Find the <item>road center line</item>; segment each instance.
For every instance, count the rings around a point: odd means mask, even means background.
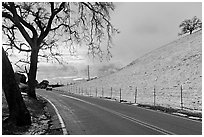
[[[175,135],[175,133],[168,131],[153,125],[149,124],[145,122],[143,122],[134,118],[128,116],[118,112],[112,110],[98,105],[91,103],[81,99],[66,95],[60,94],[62,96],[66,97],[79,101],[86,103],[99,108],[106,111],[121,117],[128,120],[138,124],[146,127],[161,133],[167,135]]]

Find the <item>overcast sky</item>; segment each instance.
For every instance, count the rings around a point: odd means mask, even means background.
[[[113,56],[112,61],[120,62],[121,64],[126,65],[128,64],[137,58],[152,50],[162,46],[178,38],[178,33],[180,30],[178,26],[185,19],[191,19],[194,15],[201,19],[202,19],[202,3],[177,3],[179,2],[170,3],[164,2],[166,3],[150,3],[148,2],[144,3],[134,2],[136,3],[130,2],[132,3],[115,3],[116,7],[115,11],[112,15],[112,23],[122,32],[115,38],[114,43],[115,45],[112,50]]]
[[[121,2],[119,3],[115,3],[115,11],[111,13],[111,21],[114,26],[121,32],[115,36],[113,41],[114,45],[111,51],[114,57],[108,63],[115,64],[118,66],[124,66],[128,64],[152,50],[162,46],[170,42],[179,38],[178,33],[180,32],[179,25],[182,21],[186,19],[190,19],[195,16],[202,19],[202,2],[193,3],[187,2],[180,3],[176,2],[170,3],[159,3],[155,2],[153,3],[147,2],[143,3],[139,2]],[[78,48],[78,58],[69,58],[69,65],[75,66],[79,71],[85,68],[89,64],[95,65],[95,67],[100,66],[99,61],[87,58],[87,49],[83,48]],[[43,72],[39,70],[39,74],[43,74]],[[107,62],[103,63],[107,64]]]
[[[172,2],[174,3],[159,3],[155,2],[153,3],[147,2],[143,3],[137,2],[121,2],[119,3],[115,3],[116,9],[111,15],[111,20],[113,25],[120,30],[120,34],[117,34],[114,38],[114,42],[113,40],[114,45],[111,51],[114,57],[107,63],[112,63],[119,67],[124,66],[130,63],[136,59],[151,51],[168,43],[179,38],[178,33],[180,32],[179,25],[182,21],[186,19],[190,19],[196,16],[202,20],[202,2],[192,3],[188,2],[184,3]],[[93,64],[92,69],[92,75],[97,75],[98,74],[93,74],[98,66],[102,66],[97,60],[93,61],[92,59],[88,59],[86,55],[87,50],[83,48],[78,49],[79,57],[80,58],[76,59],[70,60],[70,64],[75,66],[79,70],[83,69],[89,64]],[[106,60],[102,64],[107,64]]]
[[[179,38],[178,34],[180,31],[179,25],[182,21],[186,19],[190,19],[196,16],[202,20],[202,2],[193,2],[195,3],[189,2],[171,2],[173,3],[166,2],[162,3],[156,2],[143,2],[145,3],[139,2],[120,2],[115,4],[116,8],[111,14],[111,21],[115,28],[119,29],[120,33],[115,36],[113,42],[114,46],[112,47],[111,52],[113,56],[109,63],[116,63],[124,66],[130,63],[139,57],[152,50],[162,46]],[[98,65],[99,61],[87,58],[86,54],[88,49],[81,47],[78,51],[79,58],[72,58],[71,62],[77,64],[91,64],[93,63]],[[103,63],[107,63],[106,61]]]

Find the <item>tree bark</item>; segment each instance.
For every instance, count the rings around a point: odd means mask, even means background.
[[[19,126],[30,125],[31,123],[31,117],[29,112],[27,109],[23,99],[21,95],[19,87],[17,83],[16,82],[14,72],[12,68],[12,66],[2,46],[2,84],[3,90],[5,94],[8,105],[9,111],[9,120],[13,122],[17,125]]]
[[[36,99],[37,99],[35,90],[36,84],[36,78],[37,70],[38,56],[38,52],[39,52],[38,48],[32,48],[32,50],[30,59],[31,65],[30,63],[30,68],[28,76],[28,84],[29,88],[28,92],[28,96],[33,98]]]

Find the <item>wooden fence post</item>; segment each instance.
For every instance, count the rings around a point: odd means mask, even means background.
[[[154,88],[154,107],[156,104],[156,96],[155,85]]]
[[[97,96],[97,86],[96,88],[96,98]]]
[[[76,88],[76,95],[77,93],[77,86]]]
[[[136,105],[137,95],[137,86],[135,89],[135,103]]]
[[[104,97],[104,93],[103,88],[102,86],[102,97]]]
[[[183,111],[183,88],[181,84],[181,108]]]
[[[112,97],[112,86],[111,88],[111,99]]]
[[[90,88],[90,92],[89,96],[93,96],[91,94],[91,86]]]
[[[120,98],[119,102],[121,102],[121,87],[120,90]]]

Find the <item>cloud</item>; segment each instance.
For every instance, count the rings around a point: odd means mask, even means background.
[[[37,79],[41,81],[41,80],[46,79],[50,80],[51,79],[59,77],[73,77],[78,75],[78,70],[75,66],[69,65],[63,65],[51,64],[47,65],[49,64],[45,65],[40,65],[39,64],[38,71]]]

